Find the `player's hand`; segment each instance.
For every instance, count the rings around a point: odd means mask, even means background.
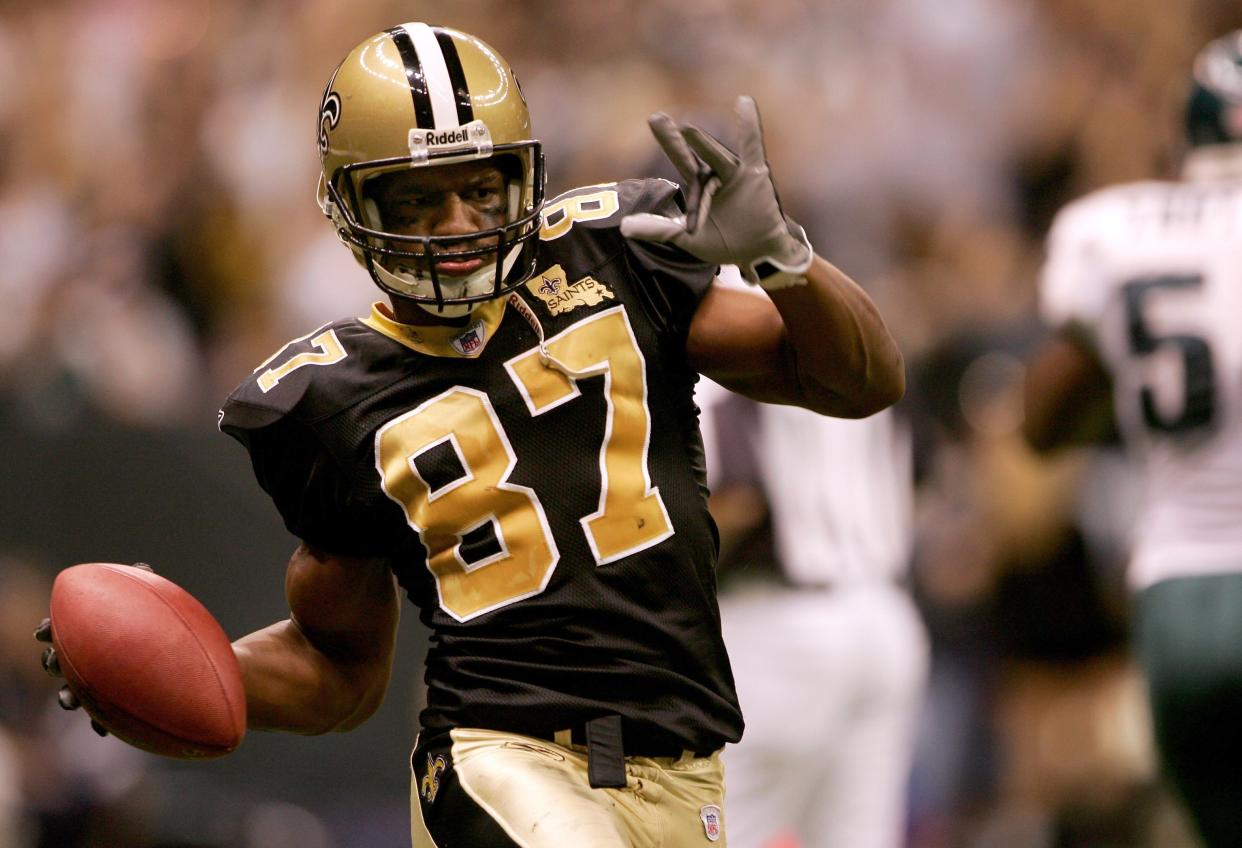
[[[53,636],[50,618],[44,618],[35,629],[34,634],[36,641],[46,644],[41,656],[41,664],[45,672],[56,678],[63,678],[55,648],[52,644]],[[82,704],[67,684],[61,686],[57,696],[59,705],[66,710],[78,710]],[[107,736],[108,732],[99,722],[92,718],[90,722],[92,729],[100,736]],[[134,563],[134,567],[148,571],[154,571],[147,563]]]
[[[655,113],[649,120],[651,131],[683,179],[688,207],[684,216],[670,217],[648,213],[627,215],[620,224],[625,237],[672,244],[706,262],[737,265],[746,280],[770,290],[805,283],[804,274],[811,264],[814,253],[802,227],[784,215],[767,163],[758,109],[753,99],[743,96],[736,101],[737,153],[697,126],[677,123],[665,113]]]

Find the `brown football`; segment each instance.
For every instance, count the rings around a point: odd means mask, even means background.
[[[89,714],[120,740],[156,754],[185,759],[215,758],[235,750],[242,741],[246,727],[246,699],[239,666],[225,631],[201,603],[178,585],[153,573],[130,566],[110,563],[89,563],[68,567],[57,576],[52,589],[50,612],[54,645],[64,678]]]

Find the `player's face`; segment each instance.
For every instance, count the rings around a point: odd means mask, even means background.
[[[468,162],[432,168],[417,168],[389,173],[375,178],[367,187],[368,196],[377,204],[385,230],[400,235],[427,236],[461,236],[502,226],[506,223],[508,202],[506,178],[499,168],[484,162]],[[441,259],[436,262],[436,271],[450,277],[467,275],[495,259],[495,252],[485,255]],[[498,240],[494,236],[455,243],[446,253],[450,253],[494,246]],[[422,252],[419,245],[393,243],[394,248],[417,253]]]

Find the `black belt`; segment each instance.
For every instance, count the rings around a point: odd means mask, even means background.
[[[583,745],[587,748],[589,785],[593,788],[621,788],[626,787],[625,756],[679,758],[687,753],[687,749],[668,739],[660,739],[640,732],[632,732],[628,738],[623,738],[622,721],[620,715],[609,715],[587,721],[584,725],[568,728],[572,744]],[[534,734],[549,741],[558,742],[557,736],[564,738],[564,730],[559,734]],[[713,751],[689,751],[693,757],[710,757]]]

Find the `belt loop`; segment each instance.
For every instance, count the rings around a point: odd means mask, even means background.
[[[566,748],[571,748],[573,743],[572,740],[572,729],[563,729],[554,732],[553,740],[556,744]]]
[[[593,788],[624,788],[627,782],[626,777],[622,736],[622,723],[620,715],[609,715],[594,719],[586,723],[586,731],[588,754],[588,771],[589,785]]]

